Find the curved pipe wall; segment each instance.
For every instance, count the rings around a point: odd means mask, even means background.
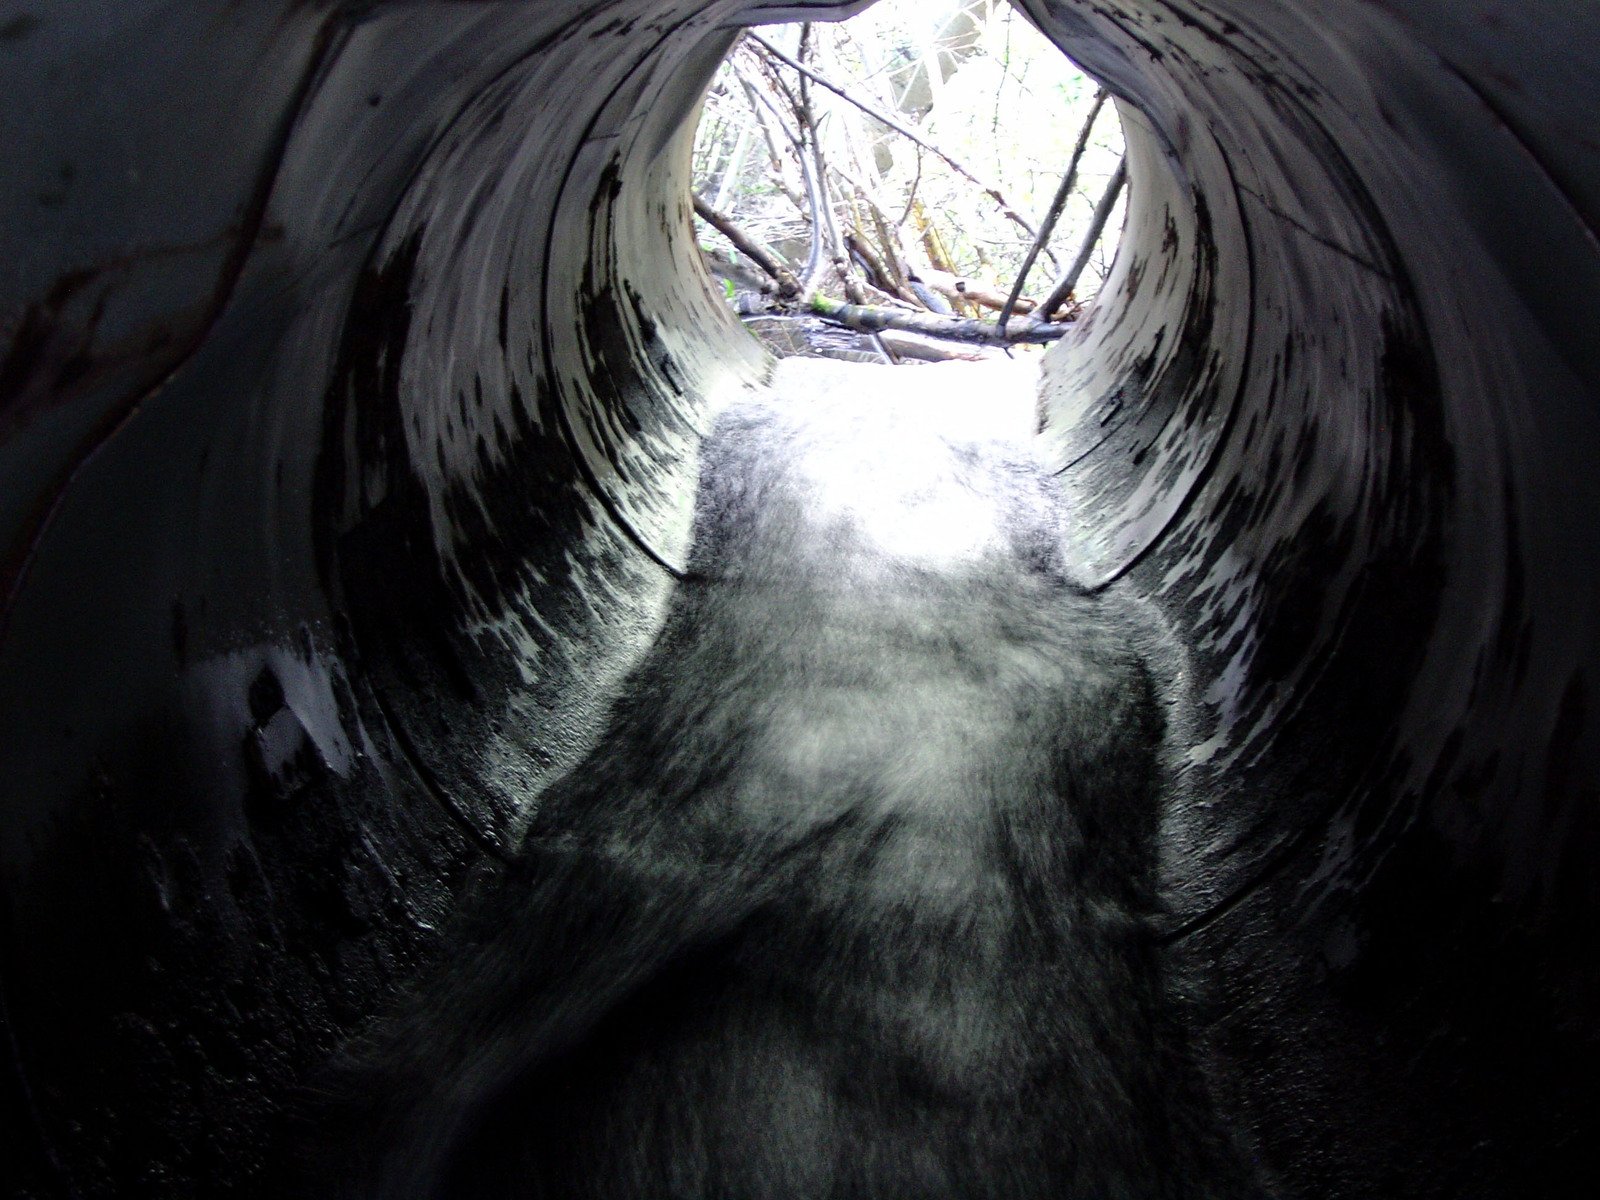
[[[0,25],[9,112],[0,375],[0,673],[4,1016],[13,1067],[3,1109],[34,1192],[197,1194],[251,1175],[273,1104],[429,952],[456,896],[503,860],[524,801],[580,753],[620,676],[651,637],[684,547],[697,433],[711,404],[760,378],[760,356],[702,284],[682,191],[693,104],[739,24],[860,8],[799,0],[291,3],[229,7],[43,4]],[[1600,916],[1595,701],[1600,418],[1600,150],[1594,122],[1600,15],[1588,6],[1381,0],[1022,0],[1031,17],[1120,97],[1135,175],[1128,231],[1106,296],[1048,365],[1047,422],[1083,519],[1071,532],[1099,580],[1121,579],[1156,602],[1187,649],[1195,726],[1166,845],[1172,952],[1192,969],[1216,1096],[1283,1195],[1558,1196],[1589,1145],[1600,981],[1582,935]]]

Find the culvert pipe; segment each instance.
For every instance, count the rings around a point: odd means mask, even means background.
[[[683,0],[70,5],[39,0],[0,20],[7,115],[0,378],[0,747],[6,1141],[21,1195],[200,1195],[248,1185],[283,1097],[433,952],[456,897],[507,860],[522,803],[581,756],[621,678],[649,643],[684,558],[698,439],[719,399],[756,385],[765,364],[704,284],[689,220],[686,153],[698,96],[741,25],[845,15],[860,4]],[[1026,15],[1116,95],[1130,142],[1129,226],[1105,292],[1045,368],[1044,423],[1080,517],[1070,534],[1096,577],[1148,596],[1186,648],[1196,719],[1163,848],[1169,948],[1202,982],[1198,1036],[1216,1100],[1269,1184],[1284,1196],[1574,1196],[1596,1134],[1597,717],[1595,704],[1600,417],[1599,11],[1588,5],[1410,0],[1020,0]]]

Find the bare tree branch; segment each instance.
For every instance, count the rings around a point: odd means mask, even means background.
[[[884,255],[884,264],[891,272],[895,291],[905,298],[911,295],[907,281],[907,269],[896,229],[891,226],[884,211],[869,197],[869,210],[878,239]]]
[[[911,216],[913,208],[917,202],[923,171],[923,149],[919,143],[916,154],[916,172],[908,191],[905,208],[897,223],[897,228],[903,228],[906,222]]]
[[[806,76],[802,74],[799,83],[799,105],[796,112],[803,141],[809,151],[817,186],[811,197],[816,231],[825,238],[826,257],[839,273],[847,293],[853,301],[859,302],[864,299],[859,282],[853,278],[849,266],[848,253],[840,233],[830,192],[830,169],[823,150],[822,139]],[[801,24],[798,56],[802,65],[811,47],[813,28],[809,21]],[[808,294],[819,285],[820,263],[817,273],[808,272],[804,284]]]
[[[743,254],[758,266],[778,284],[780,297],[792,297],[800,294],[801,288],[793,273],[773,255],[758,244],[727,216],[714,209],[696,194],[693,199],[695,213],[724,236]]]
[[[791,57],[753,31],[747,31],[745,36],[779,61],[860,109],[890,129],[914,142],[944,160],[952,169],[982,190],[993,199],[1004,216],[1025,231],[1029,237],[1037,239],[1038,231],[1010,203],[998,186],[982,179],[960,160],[878,108],[856,97],[843,87],[821,75],[805,64]],[[1043,252],[1058,270],[1060,265],[1047,247]]]
[[[720,209],[725,205],[733,189],[739,181],[751,137],[752,128],[751,123],[742,122],[732,151],[725,165],[721,181],[712,207]]]
[[[888,286],[886,290],[914,303],[915,299],[906,285],[906,272],[897,240],[892,234],[888,219],[872,196],[871,191],[858,177],[831,162],[828,169],[842,185],[847,185],[866,210],[878,240],[878,246],[874,248],[855,200],[851,200],[853,228],[845,232],[846,249],[861,256],[869,270],[877,274]]]
[[[1127,181],[1127,161],[1124,155],[1097,204],[1077,254],[1068,270],[1035,312],[1039,317],[1046,320],[1065,303],[1075,288],[1095,246],[1101,238],[1117,199]]]
[[[778,128],[790,142],[799,161],[808,202],[801,213],[810,223],[810,245],[806,264],[801,277],[801,295],[807,294],[813,289],[822,269],[825,239],[821,223],[826,202],[810,156],[807,152],[804,136],[789,128],[771,100],[757,87],[744,78],[735,67],[735,72],[746,86],[748,94],[757,101]],[[785,94],[793,103],[793,109],[797,117],[801,115],[798,102],[785,88]]]
[[[891,294],[898,290],[893,275],[882,258],[858,231],[852,230],[845,233],[847,248],[864,263],[869,275],[876,278],[875,286],[887,294]]]
[[[1094,126],[1107,97],[1106,89],[1100,88],[1097,92],[1086,119],[1081,128],[1066,172],[1048,210],[1037,237],[1025,256],[1008,297],[1001,310],[998,323],[1002,329],[1006,327],[1040,251],[1048,241],[1077,182],[1080,166]]]

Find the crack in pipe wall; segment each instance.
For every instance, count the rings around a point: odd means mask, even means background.
[[[735,28],[752,21],[847,15],[859,3],[265,3],[213,13],[128,2],[37,5],[0,25],[8,110],[0,353],[0,750],[7,1145],[28,1147],[19,1194],[207,1194],[257,1168],[272,1106],[431,953],[444,916],[499,863],[539,789],[580,754],[621,675],[650,639],[684,550],[696,440],[709,406],[759,379],[764,364],[700,274],[683,190],[693,107]],[[1047,364],[1047,426],[1084,519],[1069,532],[1104,581],[1120,577],[1157,603],[1187,646],[1198,723],[1166,837],[1169,948],[1196,976],[1216,1096],[1285,1196],[1562,1196],[1594,1138],[1597,884],[1596,601],[1600,423],[1600,141],[1595,122],[1600,15],[1586,7],[1390,0],[1023,0],[1029,16],[1119,97],[1134,175],[1127,233],[1103,299]]]

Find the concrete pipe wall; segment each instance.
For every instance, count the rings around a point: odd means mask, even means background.
[[[823,0],[670,0],[192,4],[150,0],[36,1],[0,13],[6,122],[0,298],[0,756],[6,1143],[24,1195],[204,1195],[247,1181],[263,1162],[273,1107],[430,955],[457,896],[505,862],[527,800],[580,755],[622,676],[650,641],[684,554],[697,440],[712,405],[760,380],[762,357],[709,290],[697,259],[684,189],[697,97],[741,24],[859,10]],[[1600,7],[1557,0],[1020,0],[1027,15],[1119,97],[1133,164],[1128,232],[1104,296],[1048,363],[1047,423],[1081,516],[1071,535],[1094,572],[1152,598],[1188,649],[1196,724],[1164,845],[1172,953],[1194,971],[1213,1091],[1267,1178],[1284,1196],[1561,1197],[1596,1141],[1597,720],[1600,395]]]

